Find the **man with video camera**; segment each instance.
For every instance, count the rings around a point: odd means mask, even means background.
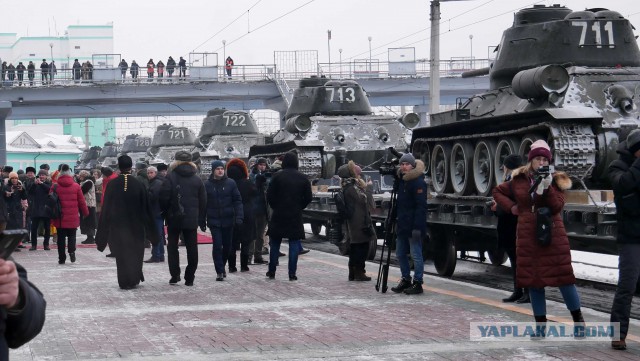
[[[424,179],[425,166],[421,160],[417,160],[409,153],[405,153],[399,160],[397,198],[396,253],[402,276],[397,286],[390,289],[397,294],[403,292],[408,295],[423,293],[422,282],[423,284],[424,262],[422,255],[422,241],[426,231],[427,185]],[[410,274],[410,267],[407,255],[410,251],[414,266],[413,283]]]

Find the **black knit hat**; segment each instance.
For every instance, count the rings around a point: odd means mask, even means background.
[[[640,150],[640,129],[634,129],[627,137],[627,144],[629,152],[633,155],[636,151]]]
[[[166,165],[167,164],[161,163],[156,166],[157,170],[159,171],[157,172],[164,171],[168,170],[168,166]]]
[[[26,167],[25,171],[26,173],[33,172],[34,174],[36,173],[36,169],[34,167],[28,166],[30,167]]]
[[[504,159],[503,166],[504,166],[508,169],[512,170],[517,168],[521,166],[523,162],[523,161],[522,157],[516,154],[511,154]]]
[[[127,155],[123,155],[119,157],[118,158],[118,167],[121,171],[126,170],[128,170],[132,168],[133,164],[131,157]]]

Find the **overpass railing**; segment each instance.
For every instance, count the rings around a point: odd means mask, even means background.
[[[382,61],[363,59],[365,60],[356,60],[344,63],[318,63],[318,75],[330,78],[360,79],[365,78],[421,78],[430,76],[430,65],[429,61],[396,62],[380,62]],[[491,59],[475,59],[464,58],[460,59],[440,60],[440,77],[459,77],[462,73],[467,71],[489,67]]]

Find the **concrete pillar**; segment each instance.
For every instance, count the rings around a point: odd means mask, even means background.
[[[7,117],[11,114],[12,110],[12,106],[11,102],[7,101],[0,101],[0,165],[6,165],[7,160],[6,135],[6,124],[5,122]]]
[[[430,122],[429,121],[429,106],[428,104],[426,105],[417,105],[413,107],[413,112],[419,115],[420,117],[420,121],[418,125],[418,127],[424,127],[429,126]]]

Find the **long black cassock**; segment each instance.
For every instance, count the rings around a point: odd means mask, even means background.
[[[105,191],[101,214],[96,237],[97,249],[102,252],[108,244],[112,253],[116,259],[119,288],[128,289],[133,288],[144,280],[143,272],[144,244],[145,239],[158,239],[147,191],[143,184],[130,174],[122,174],[110,181]]]

